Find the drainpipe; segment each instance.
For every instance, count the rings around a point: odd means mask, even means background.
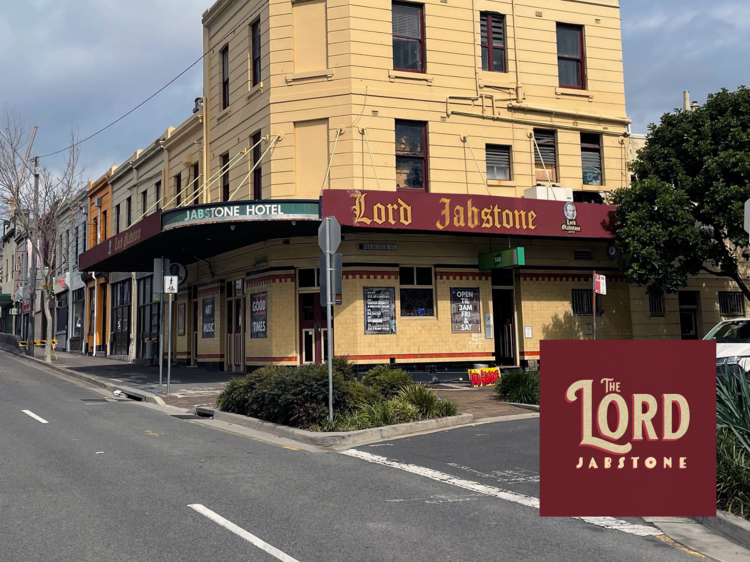
[[[96,345],[97,337],[97,325],[98,309],[97,305],[98,297],[98,285],[97,281],[96,272],[94,272],[94,296],[93,300],[94,312],[93,340],[93,351],[92,356],[95,357],[96,353],[97,343]]]
[[[479,72],[478,67],[476,63],[476,54],[477,44],[476,29],[477,23],[476,18],[472,18],[474,19],[472,27],[473,37],[474,55],[475,61],[474,65],[475,71],[475,88],[477,99],[480,95],[479,93],[478,72]],[[475,5],[475,0],[472,0],[472,14],[476,14]],[[491,38],[492,30],[488,30],[488,34],[489,34]]]
[[[511,5],[512,11],[511,11],[513,31],[514,53],[514,59],[516,79],[516,99],[519,104],[524,100],[523,93],[523,88],[521,84],[520,75],[518,49],[518,29],[516,25],[516,20],[515,15],[516,11],[515,6],[515,0],[511,0]]]

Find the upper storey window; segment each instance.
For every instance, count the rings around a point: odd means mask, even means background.
[[[261,44],[260,21],[259,19],[251,25],[251,66],[252,86],[258,85],[261,81]]]
[[[558,62],[559,86],[569,88],[586,89],[584,42],[583,27],[563,24],[557,24],[557,40]]]
[[[394,69],[418,72],[425,72],[424,12],[424,6],[417,4],[392,3],[393,62]]]
[[[505,25],[504,16],[496,13],[482,12],[480,16],[482,69],[486,71],[501,72],[507,72],[505,38]]]
[[[229,105],[229,47],[227,46],[221,50],[221,65],[222,87],[222,109],[226,109]]]
[[[419,122],[397,120],[395,124],[396,142],[396,176],[398,189],[403,188],[417,190],[425,190],[428,184],[427,179],[428,170],[427,161],[427,129],[425,123]]]

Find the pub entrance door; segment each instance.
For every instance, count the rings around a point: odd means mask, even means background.
[[[245,372],[244,346],[245,332],[244,280],[237,280],[227,283],[226,298],[226,316],[227,320],[226,343],[226,370],[232,372]]]

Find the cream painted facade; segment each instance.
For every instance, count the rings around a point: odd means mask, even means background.
[[[187,266],[188,275],[175,302],[173,351],[181,362],[240,372],[267,364],[296,364],[324,360],[326,336],[316,272],[321,252],[311,222],[285,220],[278,214],[266,221],[214,220],[217,209],[232,215],[260,200],[269,205],[316,204],[334,192],[391,194],[394,210],[399,196],[487,198],[506,209],[540,183],[569,189],[581,215],[591,212],[596,195],[629,185],[632,153],[624,97],[619,4],[617,0],[487,0],[427,1],[421,4],[340,0],[218,0],[203,16],[203,97],[194,114],[129,162],[145,169],[145,154],[159,149],[148,172],[138,172],[138,177],[161,178],[161,232],[132,251],[150,255],[160,239],[173,241],[158,252]],[[435,374],[454,375],[477,363],[510,367],[537,363],[542,339],[590,339],[592,317],[580,300],[591,291],[593,270],[608,275],[608,294],[602,298],[596,322],[598,338],[680,337],[680,306],[672,297],[665,298],[665,316],[653,316],[643,290],[629,286],[608,254],[610,237],[601,231],[589,236],[560,236],[564,201],[558,201],[553,234],[541,235],[530,230],[490,234],[479,226],[472,232],[346,227],[340,248],[343,264],[342,305],[334,308],[334,356],[346,356],[363,369],[377,363],[398,364],[428,379]],[[376,333],[367,327],[369,294],[393,295],[391,332]],[[478,270],[478,255],[510,248],[525,249],[525,265],[492,271]],[[480,327],[465,334],[456,329],[454,294],[471,292]],[[718,319],[717,283],[694,279],[716,310],[705,304],[696,315],[696,338]],[[491,60],[504,71],[490,70],[482,39],[488,26],[501,47]],[[134,221],[157,208],[155,193],[148,192],[145,206],[134,197]],[[409,35],[406,59],[394,59],[394,31]],[[114,205],[138,190],[125,186],[113,189]],[[579,87],[571,87],[570,64],[582,69]],[[579,56],[558,58],[558,43],[563,54],[578,48]],[[418,141],[404,135],[407,128],[421,131]],[[581,40],[576,47],[567,42],[572,33]],[[133,309],[140,306],[134,282]],[[133,312],[133,331],[141,322]]]

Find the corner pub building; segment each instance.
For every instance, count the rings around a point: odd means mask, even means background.
[[[322,217],[335,216],[342,225],[343,303],[334,309],[334,352],[361,367],[387,362],[410,370],[416,378],[453,375],[480,363],[508,367],[536,364],[540,340],[590,338],[593,269],[608,276],[608,294],[597,301],[597,337],[632,339],[631,289],[612,262],[612,208],[604,203],[606,192],[628,184],[626,126],[618,1],[539,0],[532,3],[493,0],[409,2],[337,0],[220,0],[203,14],[204,92],[191,118],[156,142],[164,151],[161,175],[141,194],[133,192],[133,224],[115,226],[118,233],[80,256],[81,272],[150,272],[156,257],[185,265],[187,274],[174,303],[172,352],[178,361],[241,373],[268,364],[297,365],[326,359],[326,317],[320,305],[318,228]],[[129,198],[114,185],[113,201]],[[138,168],[139,150],[125,166]]]

